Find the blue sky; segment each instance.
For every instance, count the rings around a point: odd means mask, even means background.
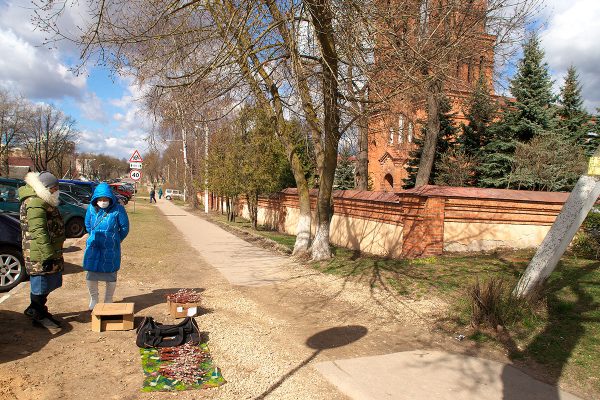
[[[77,120],[81,135],[77,151],[100,152],[119,157],[128,157],[137,148],[143,153],[148,147],[145,140],[151,127],[152,117],[143,111],[139,101],[142,91],[127,77],[114,76],[105,68],[90,66],[81,74],[77,76],[70,70],[73,61],[78,59],[78,50],[73,44],[66,42],[58,43],[53,50],[42,46],[45,34],[34,29],[30,21],[31,15],[31,0],[0,0],[0,85],[35,102],[53,103]],[[600,0],[546,0],[546,5],[537,22],[541,25],[541,40],[557,89],[566,70],[572,64],[578,67],[587,108],[591,111],[600,106],[600,47],[597,43],[600,33]],[[69,10],[63,21],[67,29],[82,23],[85,14],[82,3],[78,8]]]

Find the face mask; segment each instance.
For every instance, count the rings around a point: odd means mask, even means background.
[[[57,192],[51,193],[52,202],[55,204],[58,204],[60,200],[59,199],[60,192],[59,191],[55,191]]]
[[[110,205],[110,201],[98,201],[97,204],[100,208],[105,209]]]

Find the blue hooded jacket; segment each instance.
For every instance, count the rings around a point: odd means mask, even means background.
[[[89,236],[86,243],[86,249],[83,262],[83,269],[87,271],[109,273],[118,271],[120,269],[121,257],[121,243],[129,233],[129,222],[127,213],[123,206],[119,204],[109,185],[105,183],[101,183],[96,187],[86,214],[85,223]],[[97,206],[97,200],[101,197],[105,197],[109,198],[111,203],[108,208],[102,209]]]

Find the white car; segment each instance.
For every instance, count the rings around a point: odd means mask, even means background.
[[[183,193],[179,190],[170,189],[166,189],[165,192],[165,197],[167,200],[171,200],[175,198],[182,199],[183,199]]]

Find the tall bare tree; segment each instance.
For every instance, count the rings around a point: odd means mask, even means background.
[[[27,101],[19,96],[15,96],[8,91],[0,88],[0,155],[1,171],[8,176],[9,170],[9,164],[8,159],[11,149],[18,145],[27,123],[29,115],[29,105]]]
[[[75,120],[52,105],[39,105],[33,108],[27,128],[22,136],[22,140],[25,148],[29,156],[33,161],[35,167],[38,171],[47,170],[50,163],[57,160],[66,152],[71,148],[77,137],[78,133]]]

